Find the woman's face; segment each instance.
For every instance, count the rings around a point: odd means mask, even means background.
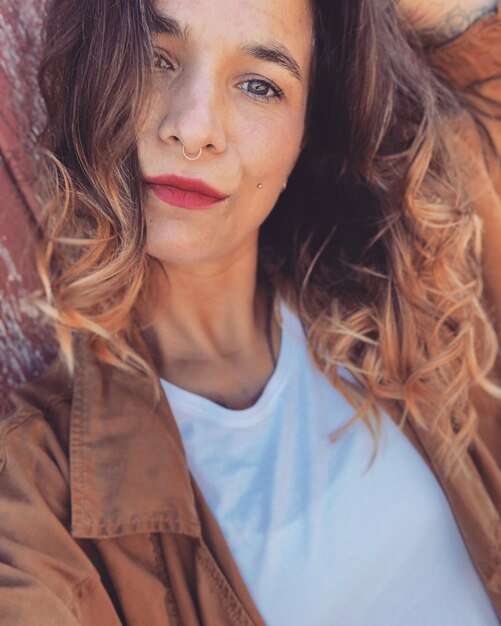
[[[244,250],[256,250],[258,229],[273,207],[299,155],[303,136],[312,45],[312,23],[308,0],[157,0],[155,10],[166,19],[167,32],[154,34],[155,66],[152,98],[143,124],[138,134],[138,152],[143,178],[149,181],[145,201],[147,228],[147,252],[167,265],[218,261]],[[207,184],[223,198],[216,200],[213,191],[202,194],[180,191],[179,187],[197,187],[195,180]],[[183,154],[182,147],[190,157],[202,150],[199,159],[189,161]],[[161,176],[182,178],[168,178],[152,184],[151,179]]]

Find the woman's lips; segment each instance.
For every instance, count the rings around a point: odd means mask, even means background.
[[[228,197],[200,180],[196,179],[189,179],[172,175],[161,175],[163,176],[149,177],[145,178],[148,188],[162,201],[176,207],[188,209],[199,209],[208,208],[216,204],[221,202]]]
[[[151,184],[147,185],[155,195],[162,201],[174,206],[187,209],[200,209],[207,208],[224,200],[196,192],[181,189],[174,186]]]

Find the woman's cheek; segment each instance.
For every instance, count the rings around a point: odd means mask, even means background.
[[[240,128],[240,156],[247,169],[253,172],[255,176],[267,179],[272,179],[276,177],[281,180],[285,180],[293,167],[299,155],[304,125],[303,117],[275,115],[254,122],[245,124],[245,128]]]

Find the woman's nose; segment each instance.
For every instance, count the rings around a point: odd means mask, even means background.
[[[209,73],[191,72],[181,76],[172,84],[169,93],[169,105],[161,122],[159,130],[159,136],[162,141],[168,144],[174,144],[181,143],[188,154],[197,154],[200,148],[216,153],[223,152],[226,147],[225,124],[225,99],[217,87],[216,80]]]

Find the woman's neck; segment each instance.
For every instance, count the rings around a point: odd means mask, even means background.
[[[279,326],[272,316],[272,296],[269,286],[257,281],[257,254],[240,254],[232,258],[215,263],[186,267],[165,267],[165,274],[159,275],[156,284],[159,290],[160,304],[149,329],[145,335],[160,376],[181,387],[232,408],[246,408],[254,403],[274,370],[280,342]]]

